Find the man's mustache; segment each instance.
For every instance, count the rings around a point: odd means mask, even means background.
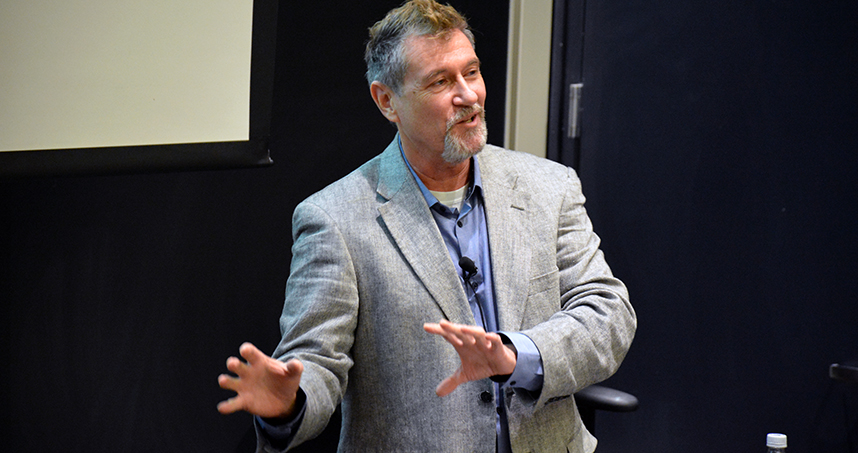
[[[447,121],[447,131],[449,132],[452,127],[456,124],[466,119],[478,114],[483,116],[484,112],[484,108],[478,104],[475,104],[464,108],[456,113],[454,117]]]

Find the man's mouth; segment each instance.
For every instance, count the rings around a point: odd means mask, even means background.
[[[460,123],[470,123],[476,120],[477,115],[476,113],[460,121]]]
[[[453,125],[460,124],[470,124],[475,122],[482,112],[482,108],[478,106],[474,106],[466,110],[460,111],[452,121],[448,122],[448,131]]]

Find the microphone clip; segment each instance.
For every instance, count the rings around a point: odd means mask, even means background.
[[[478,273],[478,269],[474,262],[470,258],[466,256],[462,256],[459,261],[459,265],[463,272],[463,277],[466,283],[470,286],[476,291],[477,283],[470,280],[472,277]]]

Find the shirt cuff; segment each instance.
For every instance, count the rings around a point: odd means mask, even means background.
[[[508,387],[520,388],[533,392],[538,392],[542,390],[544,375],[543,366],[540,352],[534,342],[527,336],[519,332],[498,332],[504,340],[504,343],[511,343],[517,352],[517,359],[516,366],[513,372],[505,382],[503,382],[503,386]]]
[[[285,448],[290,444],[295,434],[300,426],[306,411],[306,396],[300,386],[297,393],[297,414],[291,419],[285,421],[281,421],[276,419],[266,419],[258,416],[254,416],[255,421],[264,435],[271,443],[280,447]]]

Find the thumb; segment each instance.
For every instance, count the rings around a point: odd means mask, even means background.
[[[454,374],[447,378],[442,381],[436,388],[436,393],[439,397],[443,397],[448,395],[451,393],[462,383],[460,369],[454,373]]]
[[[297,359],[291,359],[285,363],[283,367],[288,375],[292,375],[298,377],[300,377],[303,372],[304,367],[301,361]]]

